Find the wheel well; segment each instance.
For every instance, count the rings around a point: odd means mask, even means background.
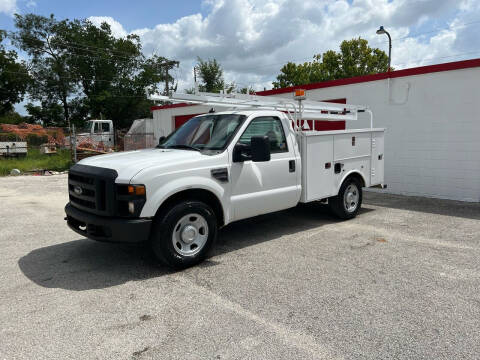
[[[364,187],[366,186],[364,178],[359,173],[355,172],[350,174],[345,178],[344,182],[349,179],[353,178],[357,179],[360,183],[362,187]]]
[[[178,192],[172,195],[163,202],[155,214],[158,214],[166,210],[176,204],[182,201],[191,200],[196,200],[201,201],[207,204],[211,207],[215,214],[217,218],[218,226],[220,227],[224,225],[224,217],[223,208],[219,200],[216,195],[211,192],[207,190],[201,189],[189,189]]]

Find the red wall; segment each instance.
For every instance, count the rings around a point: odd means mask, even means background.
[[[340,130],[344,130],[346,127],[346,122],[344,121],[316,121],[315,124],[315,130],[319,131]],[[346,98],[342,98],[338,99],[322,100],[325,102],[337,103],[342,104],[346,104]],[[307,120],[310,129],[312,129],[313,124],[313,120]]]
[[[190,119],[200,114],[191,114],[189,115],[178,115],[174,117],[175,127],[176,130],[178,128]]]

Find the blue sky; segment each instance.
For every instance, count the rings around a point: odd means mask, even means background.
[[[33,12],[47,16],[53,13],[59,18],[87,18],[91,16],[111,16],[124,25],[127,30],[131,30],[144,27],[152,27],[160,23],[175,22],[178,18],[195,13],[201,13],[208,9],[207,5],[202,5],[202,1],[196,0],[179,0],[175,1],[161,0],[140,0],[136,1],[118,0],[100,0],[94,1],[86,0],[82,1],[60,0],[37,0],[33,1],[23,0],[17,2],[17,10],[22,13]],[[11,16],[4,13],[0,13],[0,27],[4,29],[13,30],[13,22]]]

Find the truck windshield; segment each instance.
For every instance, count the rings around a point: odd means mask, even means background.
[[[87,121],[82,127],[78,128],[76,132],[79,133],[90,133],[91,131],[92,126],[92,122],[91,121]]]
[[[227,145],[239,127],[247,117],[245,115],[231,114],[213,114],[209,115],[198,116],[191,119],[166,138],[159,146],[161,148],[176,148],[196,150],[223,150]]]

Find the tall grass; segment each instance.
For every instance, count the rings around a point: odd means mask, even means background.
[[[47,155],[45,154],[41,154],[38,149],[30,149],[29,147],[27,156],[20,158],[6,158],[0,157],[0,176],[8,175],[12,169],[18,169],[22,172],[32,171],[36,169],[43,169],[55,171],[62,171],[68,169],[71,165],[71,158],[69,150],[58,150],[56,154]]]

